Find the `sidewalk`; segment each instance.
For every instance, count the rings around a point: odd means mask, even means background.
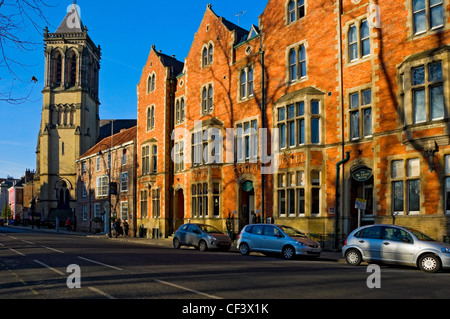
[[[69,231],[65,228],[59,228],[58,232],[56,229],[39,228],[35,227],[32,230],[31,226],[4,226],[5,228],[16,229],[22,229],[30,231],[42,232],[55,233],[77,236],[93,238],[116,241],[125,242],[136,243],[146,245],[160,246],[168,248],[172,248],[172,242],[173,238],[161,238],[157,239],[149,238],[143,238],[125,237],[121,236],[117,238],[113,237],[109,238],[108,234],[102,233],[97,234],[80,232]],[[332,261],[339,262],[344,262],[344,260],[341,251],[323,251],[319,259],[320,260]],[[229,252],[240,253],[236,246],[234,242]]]

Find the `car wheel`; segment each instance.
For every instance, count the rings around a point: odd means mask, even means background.
[[[362,262],[362,258],[361,254],[358,250],[354,249],[349,249],[345,254],[345,258],[347,262],[349,265],[358,266]]]
[[[432,254],[426,254],[421,257],[419,261],[419,267],[422,271],[430,273],[434,273],[438,271],[441,267],[441,263],[438,257]]]
[[[180,249],[181,245],[180,241],[176,238],[173,240],[173,247],[176,249]]]
[[[290,246],[285,246],[282,251],[283,258],[287,260],[289,260],[293,259],[295,255],[295,251],[294,247]]]
[[[247,243],[241,243],[239,249],[241,254],[244,255],[249,255],[250,253],[250,249]]]
[[[206,242],[202,240],[201,242],[200,240],[198,247],[199,251],[204,252],[206,251],[208,247],[207,248],[207,244]]]

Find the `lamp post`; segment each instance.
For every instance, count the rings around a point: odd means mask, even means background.
[[[111,224],[111,211],[112,207],[111,198],[111,183],[112,157],[111,150],[110,146],[109,146],[105,144],[101,144],[99,145],[100,149],[98,155],[99,156],[103,156],[103,154],[101,148],[102,146],[106,146],[109,150],[110,160],[107,164],[108,170],[108,201],[109,205],[108,214],[108,221],[107,225],[108,229],[108,237],[112,239]],[[105,159],[104,162],[106,163]]]

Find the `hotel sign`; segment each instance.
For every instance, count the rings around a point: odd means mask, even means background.
[[[360,182],[364,182],[370,179],[373,175],[373,173],[371,169],[360,169],[352,173],[352,177],[357,181]]]

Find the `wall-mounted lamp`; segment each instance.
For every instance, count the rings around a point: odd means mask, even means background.
[[[434,172],[435,170],[435,161],[434,161],[436,152],[439,152],[439,147],[436,141],[435,142],[435,148],[426,150],[425,151],[426,154],[428,159],[429,169],[430,172]]]

